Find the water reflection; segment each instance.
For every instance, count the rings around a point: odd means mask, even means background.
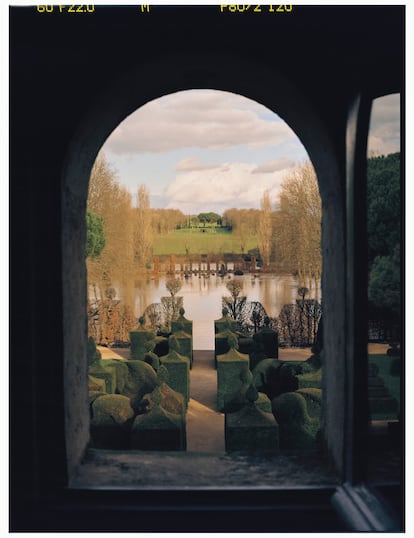
[[[282,275],[268,274],[255,277],[251,274],[240,276],[228,276],[222,277],[214,275],[206,276],[200,276],[194,275],[188,278],[176,276],[181,279],[182,287],[178,295],[182,296],[187,317],[195,322],[209,322],[220,317],[222,308],[221,299],[223,295],[229,295],[226,285],[230,278],[235,278],[243,282],[243,293],[249,301],[260,301],[270,317],[277,317],[284,304],[293,303],[298,297],[297,292],[298,286],[297,279],[291,275]],[[142,277],[116,286],[117,298],[127,303],[133,308],[136,317],[140,316],[148,305],[152,303],[160,303],[161,297],[170,295],[165,286],[167,276],[160,276],[154,277]],[[320,301],[320,287],[309,290],[308,298],[315,298]]]

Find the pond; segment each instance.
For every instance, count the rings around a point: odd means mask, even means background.
[[[182,287],[178,295],[183,297],[183,302],[186,318],[193,320],[193,349],[214,349],[214,333],[213,320],[221,317],[222,304],[221,297],[230,295],[225,284],[232,278],[238,279],[243,285],[243,295],[247,296],[247,301],[257,301],[261,303],[270,317],[277,317],[284,304],[293,303],[299,298],[297,294],[298,285],[296,277],[289,275],[268,274],[255,276],[251,273],[240,276],[227,275],[223,277],[216,275],[204,276],[193,275],[186,278],[179,275],[174,276],[181,279]],[[141,316],[148,305],[152,303],[159,303],[162,296],[169,296],[165,283],[169,276],[155,276],[139,278],[122,286],[116,286],[117,298],[124,301],[132,306],[136,317]],[[314,298],[320,301],[320,287],[311,289],[307,298]]]

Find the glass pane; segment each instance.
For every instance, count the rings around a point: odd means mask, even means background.
[[[401,386],[403,373],[401,347],[401,299],[400,295],[401,241],[401,187],[400,144],[400,94],[392,94],[373,101],[368,147],[367,178],[368,261],[368,305],[369,319],[368,350],[368,390],[370,417],[369,442],[369,477],[374,484],[400,482],[401,447]]]

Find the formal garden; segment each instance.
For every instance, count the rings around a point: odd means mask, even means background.
[[[216,398],[214,410],[224,415],[224,425],[222,435],[226,452],[242,451],[319,450],[321,412],[323,392],[322,308],[313,300],[305,300],[305,289],[298,289],[299,300],[283,309],[277,319],[270,318],[261,304],[249,304],[238,281],[232,278],[226,285],[230,295],[222,297],[222,317],[214,321],[214,350],[209,352],[210,368],[216,369],[215,384]],[[178,294],[181,286],[179,278],[170,278],[166,287],[170,294],[162,298],[158,305],[150,305],[139,319],[138,325],[130,334],[130,346],[123,349],[123,357],[103,358],[93,338],[89,338],[88,360],[89,366],[89,391],[91,415],[91,439],[93,448],[132,450],[182,451],[187,449],[187,413],[191,397],[191,372],[199,366],[193,346],[193,321],[186,318],[182,298]],[[398,418],[400,374],[398,348],[392,346],[385,355],[374,354],[369,356],[369,396],[371,420],[394,420]],[[308,358],[282,360],[280,355],[286,346],[302,346],[309,354]],[[208,416],[201,415],[199,420],[209,420]],[[109,348],[104,356],[111,357]]]
[[[248,451],[321,450],[321,410],[323,406],[323,365],[328,359],[323,352],[323,305],[320,293],[322,262],[320,247],[321,210],[316,178],[309,164],[300,168],[283,184],[279,210],[272,210],[268,194],[264,193],[260,210],[230,209],[221,216],[213,212],[190,216],[175,210],[150,209],[148,192],[143,187],[138,190],[136,208],[132,207],[127,195],[112,179],[111,198],[98,188],[101,176],[110,174],[105,161],[97,161],[91,180],[89,206],[87,215],[88,319],[89,343],[88,351],[91,447],[103,449],[181,451],[187,450],[188,409],[195,417],[193,391],[200,395],[196,373],[204,360],[203,371],[213,384],[214,402],[208,404],[210,410],[225,418],[214,434],[221,438],[226,452]],[[369,349],[368,379],[369,417],[372,423],[399,421],[400,415],[400,339],[398,189],[399,153],[368,160],[368,226],[369,308],[368,341],[381,344]],[[190,300],[192,309],[198,301],[213,335],[212,346],[193,345],[201,320],[186,319],[185,309]],[[201,430],[212,415],[199,415],[197,428]],[[290,275],[292,279],[287,288],[279,287],[284,275]],[[210,292],[210,303],[203,302]]]

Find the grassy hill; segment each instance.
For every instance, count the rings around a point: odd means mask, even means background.
[[[223,228],[208,227],[204,228],[197,228],[176,230],[168,234],[154,236],[154,255],[190,254],[207,254],[232,253],[237,254],[242,253],[240,238],[230,230]],[[257,237],[251,236],[245,240],[244,249],[245,254],[249,250],[257,247]]]

